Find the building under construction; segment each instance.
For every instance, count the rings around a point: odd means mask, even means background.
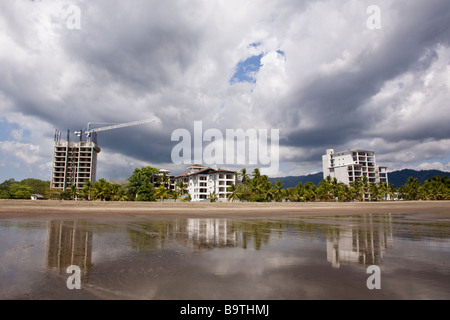
[[[87,181],[94,183],[96,180],[97,155],[101,150],[98,146],[95,139],[90,139],[90,141],[70,141],[70,131],[67,132],[67,141],[61,141],[61,132],[56,129],[53,157],[51,188],[65,190],[69,188],[73,185],[77,187],[79,190],[83,188]]]
[[[92,123],[88,123],[87,130],[75,131],[75,135],[79,137],[79,141],[70,141],[70,131],[67,131],[67,138],[65,142],[61,138],[61,131],[55,130],[53,159],[51,179],[51,188],[65,190],[75,185],[78,190],[82,189],[88,181],[93,184],[96,180],[97,160],[97,155],[101,150],[97,144],[97,132],[121,128],[154,122],[154,119],[149,119],[119,124],[93,129],[90,127]],[[83,134],[87,136],[87,140],[83,142]]]

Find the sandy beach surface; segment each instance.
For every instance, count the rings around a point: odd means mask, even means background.
[[[69,300],[123,299],[168,300],[233,300],[390,299],[449,299],[449,249],[450,201],[415,201],[331,203],[327,202],[305,203],[203,203],[115,202],[0,200],[0,299]],[[372,290],[367,285],[369,264],[379,266],[382,273],[380,290]],[[68,266],[80,266],[81,276],[81,288],[77,290],[68,289],[67,282],[69,278]]]
[[[360,202],[342,203],[338,202],[278,203],[231,203],[213,203],[153,202],[103,202],[97,201],[93,202],[81,201],[56,201],[46,200],[42,201],[20,200],[0,200],[0,219],[78,219],[101,218],[115,218],[113,219],[140,217],[144,216],[165,218],[172,217],[273,217],[309,215],[330,215],[376,213],[403,213],[426,214],[428,218],[448,219],[450,215],[450,201],[400,201],[378,202]]]

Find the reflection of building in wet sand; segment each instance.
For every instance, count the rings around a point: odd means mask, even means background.
[[[187,219],[187,232],[189,245],[196,248],[206,248],[217,247],[236,246],[237,244],[237,238],[236,231],[231,231],[227,223],[227,219]]]
[[[326,239],[327,247],[327,260],[331,263],[334,268],[339,268],[340,264],[352,264],[368,266],[369,265],[377,265],[381,263],[386,249],[392,247],[393,243],[393,237],[390,214],[386,216],[386,220],[374,223],[371,215],[368,215],[366,220],[360,224],[348,228],[338,229],[333,229],[332,233],[328,234]]]
[[[73,221],[69,222],[65,221],[50,221],[48,223],[46,257],[47,268],[51,270],[58,270],[62,274],[66,274],[67,266],[74,265],[80,267],[82,273],[81,276],[86,281],[88,280],[90,271],[92,264],[92,232],[84,230],[79,226],[79,222]]]

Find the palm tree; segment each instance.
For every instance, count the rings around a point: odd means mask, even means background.
[[[261,173],[259,168],[255,168],[253,171],[252,176],[253,174],[253,179],[259,184],[261,181]]]
[[[283,197],[284,192],[283,191],[283,187],[284,185],[279,179],[276,181],[274,195],[276,200],[279,202],[281,202]]]
[[[384,181],[379,183],[378,194],[382,199],[383,200],[388,200],[386,199],[390,198],[389,196],[389,187],[387,183],[387,182]]]
[[[370,200],[373,201],[377,201],[379,197],[380,189],[378,185],[374,182],[370,182],[369,185],[369,190]]]
[[[262,190],[262,187],[260,183],[258,183],[256,179],[250,179],[248,182],[248,184],[250,191],[253,195],[256,194],[260,194]]]
[[[340,181],[339,182],[335,176],[331,181],[330,183],[333,197],[334,202],[337,198],[338,199],[340,189],[344,186],[344,183]]]
[[[91,189],[92,185],[89,179],[88,181],[86,181],[83,188],[79,191],[79,195],[82,199],[86,200],[90,200],[91,194]]]
[[[346,185],[347,184],[343,184],[339,187],[338,196],[338,200],[341,201],[351,201],[354,197],[353,189]]]
[[[443,200],[447,199],[448,189],[448,177],[435,176],[427,179],[421,188],[422,198],[428,200]]]
[[[228,186],[227,191],[230,193],[227,196],[227,198],[231,200],[233,202],[237,199],[239,198],[238,192],[238,188],[235,184],[231,184],[233,185]]]
[[[305,193],[306,189],[305,185],[302,184],[302,182],[299,182],[296,187],[293,188],[291,194],[291,199],[294,201],[305,201]]]
[[[125,195],[125,190],[122,185],[118,184],[112,184],[111,187],[111,199],[114,201],[123,201],[127,200],[126,193]]]
[[[317,187],[312,182],[308,182],[304,184],[304,188],[303,195],[305,201],[315,201],[317,197]]]
[[[208,198],[210,201],[211,202],[216,202],[218,199],[218,197],[216,193],[214,192],[212,193],[210,193],[208,197]]]
[[[350,182],[350,188],[354,196],[353,200],[354,199],[358,199],[356,200],[362,201],[364,197],[363,189],[362,187],[362,183],[361,179],[355,179],[354,181]]]
[[[249,174],[248,174],[246,169],[244,167],[243,170],[242,168],[240,172],[239,176],[240,174],[242,184],[247,185],[248,181],[250,178]]]
[[[92,187],[91,189],[94,200],[98,200],[99,199],[103,201],[109,200],[110,198],[111,188],[111,184],[104,179],[101,179],[95,183]]]
[[[275,188],[271,187],[269,188],[265,191],[265,193],[264,197],[266,201],[272,201],[274,199],[275,195]]]
[[[71,185],[69,188],[69,190],[70,198],[75,201],[77,198],[78,194],[78,190],[76,186],[75,185]]]
[[[252,195],[250,187],[248,185],[240,184],[239,184],[235,187],[237,187],[237,195],[239,200],[242,201],[248,201],[250,200]]]
[[[388,189],[388,197],[389,195],[388,199],[391,200],[395,197],[395,195],[397,192],[396,188],[393,184],[389,184]]]
[[[368,194],[369,188],[369,184],[367,176],[363,176],[361,181],[362,183],[361,185],[363,197],[363,201],[365,201],[366,197],[367,192]]]
[[[411,177],[410,176],[407,180],[406,184],[404,185],[405,197],[409,200],[418,200],[420,195],[420,187],[421,187],[420,183],[417,178]]]
[[[319,184],[319,187],[317,191],[319,198],[324,201],[330,201],[333,197],[332,183],[332,179],[331,176],[327,176],[325,180],[324,178]]]
[[[185,190],[186,186],[183,180],[179,180],[176,184],[176,188],[175,192],[177,193],[177,196],[181,198],[185,193]],[[175,200],[176,202],[176,199]]]
[[[157,189],[156,187],[155,193],[155,197],[160,199],[162,202],[165,199],[167,199],[169,195],[169,191],[167,190],[163,184],[161,184]]]

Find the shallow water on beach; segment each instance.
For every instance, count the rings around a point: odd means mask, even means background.
[[[0,221],[0,299],[253,299],[450,299],[450,219],[442,219],[418,219],[406,214],[363,214],[343,216],[303,216],[299,217],[246,219],[242,218],[200,218],[170,219],[146,218],[105,221],[92,220]],[[80,267],[81,289],[68,289],[67,281],[72,274],[67,272],[67,268],[72,265]],[[379,272],[367,270],[372,265],[379,267]],[[369,289],[370,284],[379,284],[380,288]]]

